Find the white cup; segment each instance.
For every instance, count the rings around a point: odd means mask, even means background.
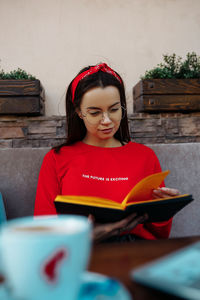
[[[86,217],[78,216],[63,216],[56,217],[41,217],[34,219],[30,217],[13,220],[2,226],[0,237],[0,266],[1,272],[5,278],[5,285],[8,299],[33,300],[56,300],[54,299],[64,300],[68,299],[72,300],[77,299],[81,283],[81,277],[87,266],[91,245],[91,225]]]

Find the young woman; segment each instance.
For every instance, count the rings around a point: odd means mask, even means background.
[[[66,96],[67,130],[67,138],[66,143],[53,149],[46,154],[40,172],[36,198],[34,215],[45,215],[56,214],[54,200],[58,194],[69,195],[84,195],[102,197],[120,202],[137,182],[148,175],[161,171],[159,162],[154,152],[146,146],[130,141],[128,126],[124,85],[120,75],[103,63],[98,65],[85,68],[73,79],[68,88]],[[147,223],[148,216],[139,216],[133,214],[119,222],[106,224],[96,224],[92,216],[88,216],[94,223],[93,235],[94,241],[131,241],[137,239],[152,239],[165,238],[169,236],[172,220],[158,223]],[[153,192],[153,197],[161,197],[177,195],[178,190],[161,187]]]

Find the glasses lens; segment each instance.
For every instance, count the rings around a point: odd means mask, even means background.
[[[92,124],[96,124],[100,122],[102,119],[102,112],[100,111],[90,111],[92,112],[87,112],[85,115],[86,120],[87,118],[88,123]]]
[[[112,108],[107,111],[108,112],[96,111],[89,111],[82,115],[87,119],[87,121],[91,124],[96,124],[100,122],[105,118],[108,118],[113,121],[118,121],[125,117],[125,111],[126,111],[124,107],[120,106],[121,107]]]

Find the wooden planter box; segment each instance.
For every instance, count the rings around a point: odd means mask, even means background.
[[[0,115],[6,115],[10,114],[15,115],[44,115],[44,91],[41,85],[39,80],[0,80]]]
[[[165,112],[169,111],[174,112],[179,112],[200,111],[200,79],[148,79],[139,81],[134,87],[133,90],[134,112]]]

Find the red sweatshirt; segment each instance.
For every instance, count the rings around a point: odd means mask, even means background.
[[[143,178],[151,174],[161,171],[160,164],[153,150],[144,145],[132,142],[120,147],[112,148],[106,148],[87,145],[82,142],[78,142],[72,145],[62,147],[58,155],[52,149],[45,155],[40,171],[37,190],[34,215],[49,215],[56,214],[54,200],[58,194],[63,195],[84,195],[101,197],[111,199],[117,202],[121,202],[134,185]],[[148,239],[167,238],[170,232],[172,219],[164,222],[140,224],[130,232],[142,238]]]

